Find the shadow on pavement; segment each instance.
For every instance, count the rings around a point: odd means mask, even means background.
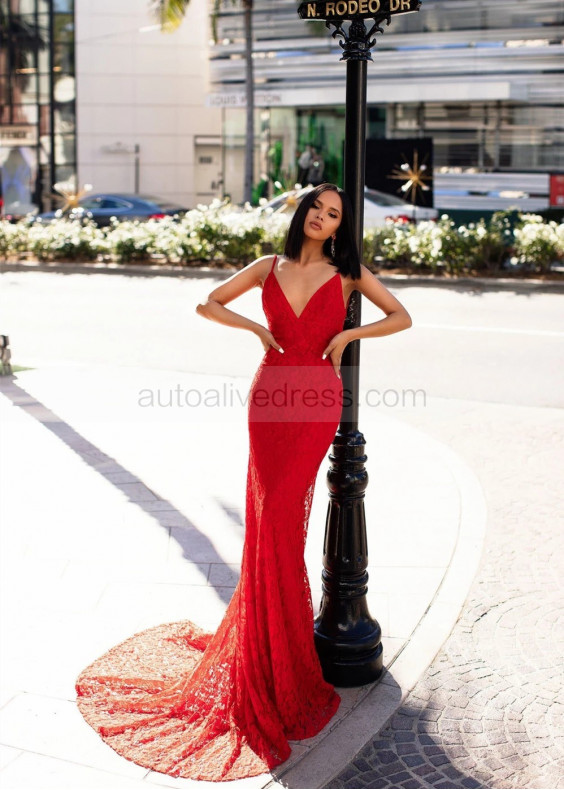
[[[453,728],[446,739],[438,736],[436,721],[445,710],[433,705],[432,700],[428,706],[416,705],[408,698],[346,766],[327,783],[326,788],[385,788],[393,790],[397,788],[441,788],[452,790],[467,788],[486,788],[490,785],[469,774],[464,764],[469,762],[474,763],[469,750],[464,746],[465,734],[459,726],[460,722],[453,720]]]
[[[51,410],[16,383],[17,375],[0,378],[0,391],[16,406],[29,415],[63,442],[86,463],[126,496],[128,500],[143,510],[180,545],[184,558],[199,568],[206,577],[210,563],[224,564],[224,561],[208,538],[187,518],[169,502],[150,489],[144,482],[83,436]],[[140,501],[131,495],[129,487],[132,483],[142,485],[157,498],[149,501]],[[219,598],[227,605],[234,591],[230,587],[216,586],[209,582],[215,589]],[[174,537],[171,532],[171,523],[177,528]],[[206,561],[196,558],[205,552]],[[236,517],[236,522],[240,523],[240,518]],[[161,509],[156,509],[157,502]]]

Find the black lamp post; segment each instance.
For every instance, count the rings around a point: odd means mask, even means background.
[[[367,607],[368,559],[364,498],[368,477],[364,464],[366,459],[364,435],[358,430],[358,407],[360,340],[348,344],[344,352],[341,367],[345,404],[330,456],[331,465],[328,474],[329,500],[325,531],[322,580],[323,595],[319,614],[315,621],[314,639],[325,679],[335,685],[343,687],[360,686],[377,680],[384,668],[380,625],[370,614]],[[389,24],[393,15],[413,12],[419,9],[421,0],[315,0],[301,3],[297,12],[302,19],[325,20],[327,27],[334,26],[333,37],[341,37],[342,59],[347,62],[344,189],[351,198],[354,213],[356,242],[362,259],[365,169],[367,60],[372,60],[371,49],[376,42],[371,36],[376,32],[383,33],[382,22]],[[361,293],[353,291],[344,328],[359,327],[361,314]],[[371,28],[366,28],[364,19],[372,20]],[[348,21],[348,29],[342,27]]]

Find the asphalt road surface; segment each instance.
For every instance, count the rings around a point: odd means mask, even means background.
[[[10,336],[13,363],[31,366],[55,362],[105,363],[175,371],[217,373],[250,379],[263,356],[262,344],[254,334],[208,321],[195,313],[195,305],[222,280],[218,278],[135,277],[98,274],[62,274],[35,272],[6,272],[0,275],[0,332]],[[385,408],[394,408],[397,402],[407,402],[402,394],[406,390],[421,390],[429,397],[560,408],[564,403],[563,343],[564,339],[564,301],[560,293],[540,293],[517,283],[514,291],[463,287],[426,287],[397,284],[389,288],[411,313],[414,325],[404,333],[361,341],[361,387],[387,393]],[[267,325],[261,306],[261,292],[257,287],[231,303],[229,307]],[[367,300],[363,299],[362,324],[384,318],[384,314]]]

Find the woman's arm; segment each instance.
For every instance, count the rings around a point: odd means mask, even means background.
[[[367,267],[361,264],[361,279],[353,281],[355,286],[354,290],[358,290],[387,315],[384,319],[368,324],[343,330],[333,338],[323,352],[323,357],[330,356],[336,374],[340,379],[340,369],[342,354],[349,342],[359,339],[389,335],[406,329],[412,326],[412,320],[406,309],[370,271]]]
[[[231,310],[227,309],[224,305],[261,283],[265,279],[272,261],[273,256],[263,256],[236,273],[219,286],[209,293],[206,301],[199,303],[196,307],[196,311],[199,315],[228,326],[246,329],[255,332],[261,325]]]
[[[361,264],[361,280],[355,280],[355,289],[359,291],[386,314],[385,318],[372,323],[344,330],[348,341],[365,338],[376,337],[392,334],[411,327],[412,323],[411,317],[405,308],[377,278],[367,267]]]
[[[200,302],[196,307],[196,312],[204,317],[227,326],[245,329],[251,331],[259,337],[266,352],[271,346],[282,352],[281,348],[269,330],[262,325],[240,314],[228,309],[224,305],[264,281],[270,270],[272,264],[273,256],[269,255],[258,259],[241,270],[237,272],[209,294],[205,302]]]

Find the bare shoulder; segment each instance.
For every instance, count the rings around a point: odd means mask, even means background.
[[[273,253],[268,255],[265,255],[258,258],[249,265],[255,271],[257,278],[257,284],[262,288],[267,277],[271,269],[274,260],[276,256]]]
[[[262,287],[272,264],[274,255],[266,255],[259,258],[252,262],[233,274],[217,287],[208,295],[208,299],[220,302],[222,304],[226,304],[254,287]]]
[[[355,283],[354,288],[362,293],[363,295],[387,314],[393,311],[404,311],[405,309],[394,295],[389,291],[375,274],[363,264],[361,264],[361,277],[353,282]]]
[[[372,278],[377,279],[376,275],[365,265],[361,263],[360,265],[361,279],[364,278]]]
[[[385,287],[378,278],[368,267],[361,263],[360,268],[361,277],[353,282],[359,285],[358,289],[363,292],[363,287],[380,287],[385,289]]]
[[[228,281],[235,278],[243,280],[250,286],[254,285],[262,287],[272,265],[275,256],[272,254],[259,257],[245,266],[233,275]]]

